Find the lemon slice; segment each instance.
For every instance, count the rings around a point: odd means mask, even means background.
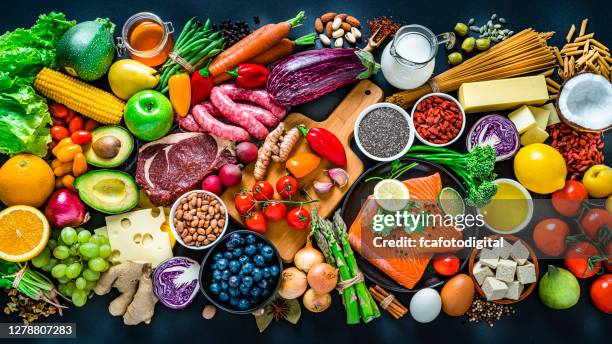
[[[398,211],[404,209],[409,201],[410,194],[408,188],[400,181],[393,179],[384,179],[376,184],[374,191],[374,197],[379,206],[388,211]]]
[[[463,200],[459,193],[454,189],[450,187],[444,187],[440,192],[438,196],[438,202],[440,207],[444,213],[452,216],[463,215],[465,212],[465,205]]]
[[[50,236],[50,229],[46,217],[38,210],[30,206],[22,205],[18,205],[7,208],[0,212],[0,258],[12,262],[21,262],[29,260],[37,256],[46,246]]]

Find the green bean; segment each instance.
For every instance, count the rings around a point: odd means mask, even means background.
[[[192,17],[192,18],[188,20],[180,34],[179,37],[176,42],[175,46],[180,46],[183,40],[189,35],[190,35],[193,28],[193,24],[196,17]]]

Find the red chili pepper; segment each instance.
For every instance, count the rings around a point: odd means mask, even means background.
[[[207,64],[207,66],[197,71],[192,74],[190,82],[191,86],[191,106],[194,106],[206,100],[208,97],[214,84],[213,83],[214,78],[210,73]]]
[[[331,132],[323,128],[318,127],[309,129],[302,125],[298,125],[297,127],[305,136],[311,148],[320,156],[339,166],[347,166],[347,160],[344,147],[338,138]]]
[[[235,78],[238,85],[245,88],[256,88],[264,85],[266,82],[270,73],[270,71],[264,66],[256,64],[250,64],[240,64],[236,69],[226,72]]]

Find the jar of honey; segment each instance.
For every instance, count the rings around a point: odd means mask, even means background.
[[[117,47],[119,55],[123,55],[126,51],[131,58],[152,67],[158,66],[166,61],[174,46],[173,27],[171,22],[163,22],[160,17],[152,13],[146,12],[142,12],[133,15],[124,24],[122,30],[122,36],[117,38],[118,42]]]

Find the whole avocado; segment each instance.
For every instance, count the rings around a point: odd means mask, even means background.
[[[69,74],[87,81],[93,81],[98,79],[105,74],[113,61],[114,53],[114,47],[113,36],[115,25],[108,19],[103,19],[99,18],[94,21],[87,21],[79,23],[67,31],[61,38],[57,46],[57,63]]]
[[[572,273],[565,269],[550,265],[549,264],[547,273],[540,280],[538,289],[540,298],[545,305],[550,308],[560,310],[571,308],[573,306],[578,302],[580,295],[580,287],[578,282]]]

